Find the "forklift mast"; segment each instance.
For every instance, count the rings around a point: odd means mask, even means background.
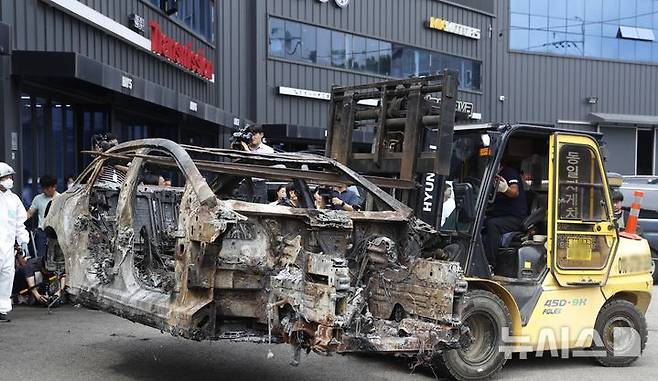
[[[332,87],[326,146],[326,155],[364,175],[378,176],[393,179],[388,185],[398,199],[416,210],[416,216],[435,227],[440,228],[443,193],[445,178],[449,173],[456,112],[456,101],[458,84],[456,71],[444,70],[440,75],[380,82],[363,85]],[[355,132],[363,134],[374,134],[370,152],[353,152],[353,137]],[[436,131],[434,142],[427,137]]]

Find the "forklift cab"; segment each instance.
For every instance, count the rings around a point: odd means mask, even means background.
[[[441,232],[460,244],[463,249],[458,257],[468,276],[503,279],[525,283],[540,283],[550,269],[561,283],[567,284],[573,281],[575,272],[587,272],[592,283],[603,282],[603,275],[616,246],[617,236],[612,219],[612,207],[598,145],[594,137],[570,131],[562,131],[547,127],[518,125],[498,128],[472,129],[455,129],[450,173],[446,180],[443,211],[451,214],[442,216]],[[488,214],[497,196],[495,176],[503,159],[522,175],[522,187],[527,199],[527,213],[518,230],[503,233],[498,250],[496,274],[491,273],[484,251],[483,233]],[[445,208],[446,204],[453,202],[454,208]]]

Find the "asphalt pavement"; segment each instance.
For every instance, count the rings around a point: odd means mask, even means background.
[[[50,316],[44,308],[19,306],[11,314],[13,322],[0,324],[0,380],[159,380],[317,380],[431,380],[435,377],[429,369],[417,369],[412,372],[405,360],[388,357],[368,356],[340,356],[324,357],[314,354],[302,355],[300,367],[289,366],[293,353],[287,345],[271,345],[274,357],[268,359],[268,346],[263,344],[220,342],[195,342],[172,337],[157,330],[134,323],[103,312],[68,306],[56,309]],[[658,371],[658,303],[653,302],[648,312],[649,342],[643,357],[630,367],[614,369],[597,366],[591,359],[583,358],[558,359],[550,358],[512,359],[496,378],[500,380],[637,380],[654,379]]]

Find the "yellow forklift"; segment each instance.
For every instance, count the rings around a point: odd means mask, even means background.
[[[444,375],[463,380],[487,379],[499,371],[512,354],[542,351],[557,355],[592,356],[600,365],[616,367],[628,366],[640,356],[647,342],[646,312],[650,302],[653,282],[650,249],[646,241],[631,232],[618,232],[614,221],[609,186],[597,134],[557,129],[552,126],[531,124],[495,125],[454,124],[468,119],[467,109],[457,98],[456,73],[446,70],[440,75],[356,86],[332,88],[326,154],[361,173],[394,179],[380,185],[416,210],[416,215],[435,228],[441,249],[435,256],[460,262],[467,277],[469,290],[464,299],[462,319],[473,337],[460,348],[436,355],[434,363]],[[496,199],[497,175],[502,162],[513,167],[523,176],[521,184],[527,200],[528,212],[517,231],[504,233],[497,252],[497,265],[493,272],[485,255],[484,232],[490,210]],[[366,152],[353,152],[352,137],[355,131],[373,136],[372,150]]]

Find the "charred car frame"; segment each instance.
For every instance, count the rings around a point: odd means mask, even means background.
[[[375,185],[393,188],[395,180],[363,177],[330,158],[306,154],[264,154],[180,145],[164,139],[145,139],[121,144],[97,156],[69,190],[53,201],[46,222],[52,260],[65,262],[69,291],[79,302],[182,337],[198,340],[221,339],[287,342],[298,348],[323,353],[382,352],[430,359],[436,351],[458,347],[468,335],[460,320],[461,302],[467,286],[458,263],[446,261],[434,229],[413,216],[412,210]],[[356,185],[363,199],[363,211],[350,212],[316,209],[308,186],[342,184]],[[248,202],[253,178],[292,182],[300,196],[300,208]],[[144,185],[141,180],[147,167],[177,172],[181,188]],[[103,182],[101,172],[119,165],[127,167],[125,182]]]

